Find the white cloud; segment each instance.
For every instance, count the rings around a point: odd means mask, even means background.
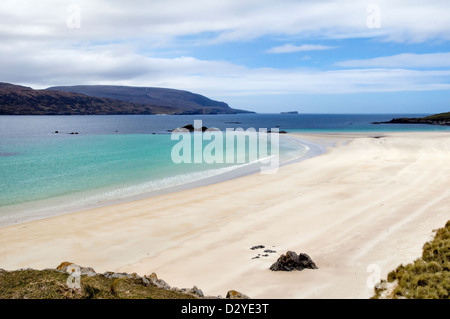
[[[316,45],[306,44],[298,46],[297,45],[289,44],[285,44],[285,45],[274,47],[266,51],[266,53],[273,53],[277,54],[284,53],[291,53],[308,51],[327,50],[332,49],[335,47],[320,45]]]
[[[450,52],[443,53],[417,54],[407,53],[390,56],[373,58],[371,59],[364,59],[343,61],[336,64],[337,66],[344,67],[357,68],[361,67],[376,68],[425,68],[450,67]]]
[[[155,39],[163,37],[173,37],[210,32],[215,33],[214,41],[219,42],[247,40],[266,35],[295,35],[304,37],[335,38],[366,37],[381,37],[386,40],[401,42],[418,42],[433,39],[450,39],[450,20],[447,15],[450,10],[450,2],[445,0],[428,1],[424,0],[409,1],[405,0],[377,0],[381,14],[381,29],[369,29],[366,24],[368,16],[367,7],[375,1],[371,0],[356,1],[352,0],[329,1],[295,0],[273,1],[247,0],[208,1],[196,0],[185,1],[177,0],[154,0],[150,1],[138,0],[129,1],[107,0],[78,0],[74,2],[81,8],[81,29],[71,30],[65,25],[69,15],[67,9],[71,2],[52,0],[33,1],[29,0],[5,0],[0,3],[0,39],[31,38],[63,39],[68,37],[85,41],[138,38],[143,39]]]
[[[264,68],[252,68],[223,61],[209,61],[187,56],[172,58],[159,58],[143,56],[123,49],[116,51],[114,45],[107,51],[102,47],[82,51],[74,49],[62,49],[44,52],[30,58],[27,53],[27,45],[13,50],[0,45],[0,61],[9,61],[8,63],[0,62],[2,71],[2,81],[10,82],[40,88],[57,85],[92,84],[112,84],[169,87],[188,90],[214,97],[295,94],[331,94],[373,92],[440,90],[450,89],[450,70],[412,70],[397,68],[347,69],[326,71],[311,69],[296,68],[290,69]]]
[[[178,57],[156,57],[152,54],[158,48],[177,49],[178,38],[198,44],[207,44],[198,34],[206,35],[209,44],[248,40],[266,36],[275,36],[292,43],[310,39],[335,39],[365,37],[397,42],[450,41],[450,1],[438,0],[433,1],[377,0],[381,11],[381,29],[367,28],[367,7],[374,0],[306,1],[233,0],[221,1],[182,0],[122,1],[117,0],[75,1],[81,9],[80,29],[67,28],[68,6],[73,2],[50,0],[35,1],[27,0],[5,0],[0,2],[0,59],[1,81],[24,84],[39,88],[55,85],[88,84],[114,84],[170,87],[190,90],[210,96],[243,96],[277,94],[317,94],[450,89],[450,70],[406,70],[410,67],[449,67],[449,52],[424,55],[408,54],[364,60],[342,61],[339,66],[347,69],[326,71],[307,69],[252,68],[226,61],[207,60],[191,57],[188,53]],[[270,49],[269,53],[281,53],[331,49],[331,47],[307,44],[299,45],[288,44]]]

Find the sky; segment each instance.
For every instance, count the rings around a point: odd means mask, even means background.
[[[188,0],[1,0],[0,5],[0,81],[41,89],[59,85],[94,85],[99,84],[162,87],[186,90],[228,103],[231,107],[265,113],[296,111],[303,113],[413,113],[430,114],[450,111],[450,0]]]

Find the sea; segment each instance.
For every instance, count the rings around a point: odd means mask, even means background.
[[[259,132],[280,130],[292,133],[374,132],[405,131],[450,131],[449,127],[444,126],[404,124],[371,124],[399,117],[422,117],[430,114],[237,114],[231,115],[154,115],[62,116],[0,116],[0,226],[8,225],[73,211],[157,195],[197,186],[205,185],[257,172],[276,165],[284,165],[324,151],[323,147],[282,134],[272,138]],[[202,133],[200,139],[194,137],[195,133],[172,133],[173,129],[196,123],[213,130],[209,135]],[[254,132],[251,136],[244,136],[243,143],[239,143],[237,134],[230,145],[227,131],[239,134]],[[200,157],[196,157],[195,151],[200,151]]]

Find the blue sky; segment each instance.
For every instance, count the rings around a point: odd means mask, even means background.
[[[229,0],[225,1],[135,0],[128,1],[110,0],[89,1],[85,0],[58,1],[54,0],[5,0],[0,3],[0,81],[30,86],[37,89],[56,85],[107,84],[176,88],[203,94],[211,98],[227,102],[232,107],[264,113],[275,113],[294,110],[307,113],[434,113],[450,111],[450,1],[366,0],[313,1],[309,0]]]

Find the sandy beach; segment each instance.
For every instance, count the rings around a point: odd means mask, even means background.
[[[256,174],[215,184],[136,201],[82,211],[26,223],[0,228],[0,268],[11,270],[21,268],[56,268],[63,260],[92,267],[98,272],[113,271],[135,272],[141,275],[156,273],[169,284],[178,288],[197,286],[207,295],[225,295],[228,290],[235,289],[253,298],[275,299],[310,298],[370,298],[374,291],[369,284],[379,269],[381,278],[401,263],[408,263],[421,256],[422,245],[433,237],[433,230],[443,226],[450,217],[450,134],[443,132],[413,132],[407,133],[302,134],[297,137],[328,147],[328,153],[282,167],[274,174]],[[288,250],[307,253],[320,269],[286,273],[269,271],[269,266]],[[253,260],[262,250],[250,250],[257,244],[277,252]]]

